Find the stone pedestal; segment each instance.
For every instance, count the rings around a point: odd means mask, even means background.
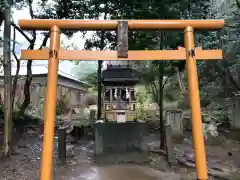
[[[169,125],[171,128],[172,136],[183,136],[183,115],[182,111],[178,110],[170,110],[166,111],[165,117],[166,121],[166,125]]]
[[[144,122],[128,122],[124,123],[110,122],[106,122],[102,123],[95,123],[95,154],[96,160],[105,161],[111,161],[116,162],[120,161],[129,162],[137,162],[141,161],[142,162],[147,161],[147,157],[148,147],[146,140],[148,132],[147,129],[147,124]]]
[[[182,141],[183,139],[183,129],[184,131],[183,124],[183,115],[182,111],[178,110],[169,110],[165,112],[165,116],[166,124],[164,125],[169,126],[170,126],[171,130],[171,137],[173,138],[174,142],[176,141],[177,143]]]

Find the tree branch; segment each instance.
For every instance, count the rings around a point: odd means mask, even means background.
[[[159,103],[159,95],[158,91],[157,86],[154,81],[151,85],[151,89],[153,96],[153,97],[155,101],[155,102]]]
[[[41,45],[39,49],[40,51],[42,48],[42,47],[46,46],[48,40],[50,36],[50,32],[46,33],[43,40]]]
[[[30,12],[31,19],[35,19],[35,16],[33,10],[32,4],[32,0],[28,0],[29,6],[29,14]],[[32,41],[35,42],[36,40],[36,31],[34,30],[32,31],[33,37]]]
[[[16,29],[14,26],[13,39],[13,45],[12,52],[16,60],[19,60],[15,52],[16,38]]]
[[[240,14],[236,12],[231,12],[234,14],[232,15],[240,16]]]
[[[11,25],[15,28],[13,29],[17,29],[19,33],[21,33],[29,42],[30,44],[32,42],[31,38],[28,37],[20,28],[21,27],[19,27],[15,24],[12,22],[11,21]]]
[[[240,8],[240,0],[236,0],[236,5],[237,3],[238,8]]]
[[[164,82],[162,86],[163,90],[165,86],[169,78],[169,77],[168,75]]]

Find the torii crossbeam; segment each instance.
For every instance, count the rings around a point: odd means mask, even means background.
[[[48,82],[45,105],[44,122],[44,134],[42,158],[41,171],[41,180],[51,180],[52,176],[52,165],[53,147],[54,129],[56,110],[57,81],[59,60],[186,60],[187,62],[187,67],[189,91],[192,117],[192,127],[195,155],[197,178],[199,180],[207,180],[208,178],[206,159],[203,135],[200,102],[199,95],[198,78],[196,64],[196,60],[217,60],[222,59],[222,50],[202,50],[201,47],[195,48],[194,37],[194,30],[216,30],[224,27],[224,20],[120,20],[122,21],[116,20],[20,20],[19,23],[20,27],[24,30],[50,30],[50,48],[45,48],[41,50],[22,50],[21,59],[26,60],[49,60],[48,73]],[[60,48],[60,35],[61,29],[76,30],[117,30],[118,42],[118,51],[89,51],[65,50]],[[183,30],[184,34],[185,48],[179,47],[178,50],[140,51],[128,51],[128,29],[133,30]]]

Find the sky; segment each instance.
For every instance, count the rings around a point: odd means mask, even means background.
[[[64,34],[61,34],[61,46],[66,49],[76,49],[80,50],[84,49],[85,40],[82,36],[82,32],[78,32],[73,35],[71,39],[67,38]],[[78,74],[82,72],[81,71],[80,66],[77,66],[73,63],[69,61],[60,61],[59,68],[59,74],[66,76],[70,78],[77,78]],[[15,51],[18,57],[20,57],[21,50],[27,49],[29,45],[28,41],[17,31],[16,32],[16,40]],[[13,15],[12,17],[15,24],[18,25],[18,20],[21,19],[31,19],[29,12],[29,10],[26,6],[26,8],[22,8],[21,10],[17,10],[14,8],[12,8]],[[41,61],[37,60],[39,61],[33,61],[32,68],[32,73],[35,74],[43,74],[47,73],[47,66],[48,62],[46,61]],[[35,49],[39,48],[43,39],[43,36],[42,36],[40,31],[37,31],[37,39],[35,45]],[[27,71],[26,68],[27,61],[21,61],[20,75],[25,75]],[[38,8],[37,3],[38,0],[34,0],[33,3],[33,12],[37,12]],[[14,75],[16,71],[16,64],[15,60],[13,60],[12,69],[12,74]],[[89,32],[84,36],[88,37],[92,37],[93,32]],[[0,27],[0,36],[4,35],[3,34],[3,27],[4,26]],[[105,69],[107,64],[106,60],[103,64],[103,68]],[[0,75],[3,75],[3,69],[0,69]],[[48,39],[47,47],[49,47],[49,41]],[[0,47],[0,55],[2,50]],[[12,54],[12,59],[14,59],[14,57]],[[104,17],[100,17],[101,20]],[[12,29],[12,35],[13,33],[13,27]],[[27,33],[29,32],[25,31],[23,32]],[[30,33],[28,37],[31,37]],[[47,1],[52,2],[52,0]]]
[[[68,39],[65,35],[61,34],[61,43],[64,48],[71,49],[76,48],[80,50],[84,48],[84,45],[85,41],[82,37],[82,36],[81,32],[76,32],[71,39]],[[59,70],[59,74],[60,74],[71,77],[76,76],[76,71],[73,70],[77,68],[75,64],[69,61],[60,61]],[[17,31],[16,32],[16,44],[15,51],[18,57],[20,57],[21,50],[26,49],[28,49],[27,48],[29,44],[27,40]],[[13,8],[12,7],[13,15],[13,20],[18,26],[18,20],[21,19],[31,19],[30,16],[28,8],[24,8],[21,10],[17,10]],[[34,74],[38,74],[47,73],[47,61],[33,61],[32,69],[32,73]],[[37,34],[37,38],[36,42],[35,49],[39,48],[43,38],[39,31]],[[22,61],[21,63],[20,74],[24,75],[25,73],[26,75],[26,65],[27,61]],[[16,69],[16,65],[15,60],[12,65],[12,73],[14,76]],[[34,1],[33,8],[35,11],[37,8],[36,1]],[[1,36],[3,33],[3,25],[0,29],[1,29],[0,34]],[[47,47],[49,47],[49,41],[48,39]],[[2,49],[0,49],[0,53],[2,53]],[[2,70],[1,72],[1,76],[3,74]],[[28,37],[31,37],[30,33]],[[13,33],[13,29],[12,27],[12,31]],[[14,58],[12,55],[12,59]]]

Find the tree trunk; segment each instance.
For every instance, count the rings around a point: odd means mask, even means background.
[[[164,66],[163,61],[158,61],[158,70],[159,70],[158,74],[159,78],[158,77],[159,85],[159,94],[158,99],[159,111],[160,129],[160,149],[164,149],[165,147],[165,132],[163,112],[163,90],[164,86],[163,82],[164,72]],[[164,46],[163,42],[165,34],[162,32],[160,34],[160,40],[159,49],[162,50]]]
[[[164,149],[165,145],[165,130],[164,125],[163,108],[163,74],[164,72],[163,61],[159,61],[159,81],[158,79],[159,83],[159,97],[158,102],[159,108],[159,112],[160,118],[159,116],[160,124],[160,149]]]
[[[98,71],[97,75],[98,79],[98,103],[97,101],[98,105],[97,103],[98,109],[97,116],[97,120],[101,119],[102,103],[102,94],[101,96],[102,92],[102,88],[101,75],[102,71],[101,70],[103,61],[101,60],[99,60],[98,63]]]
[[[10,45],[11,35],[10,8],[9,6],[9,8],[5,8],[4,14],[5,19],[4,28],[4,142],[3,155],[6,156],[10,156],[11,154],[11,145],[12,127],[12,117],[11,98],[12,97],[11,90],[12,85],[11,74],[11,47]]]
[[[30,87],[32,79],[32,72],[31,68],[32,62],[31,60],[28,60],[27,65],[27,75],[24,86],[24,98],[25,96],[23,103],[20,108],[18,115],[18,118],[19,122],[17,126],[18,126],[18,130],[21,135],[24,131],[24,125],[25,127],[24,118],[23,120],[25,112],[30,102],[31,97],[30,96]]]
[[[180,90],[183,95],[187,94],[186,93],[186,91],[183,81],[183,73],[178,70],[178,68],[176,68],[177,72],[177,77],[179,85]]]
[[[4,12],[0,11],[0,25],[1,27],[3,20],[4,22]]]
[[[32,79],[32,72],[31,67],[32,61],[30,60],[28,60],[27,65],[27,75],[24,86],[24,92],[25,98],[23,103],[20,109],[19,114],[20,117],[24,115],[24,113],[30,102],[31,97],[30,96],[30,87]]]
[[[12,109],[14,109],[14,105],[16,92],[18,79],[19,77],[20,65],[20,61],[17,56],[15,52],[16,36],[16,30],[14,27],[14,31],[13,44],[13,48],[12,52],[14,56],[17,63],[17,66],[15,76],[13,81],[12,96],[12,106],[11,104]]]
[[[19,133],[22,134],[24,130],[24,123],[20,121],[23,117],[27,108],[30,103],[31,97],[30,93],[30,89],[32,78],[32,69],[31,71],[32,64],[32,60],[28,60],[27,65],[27,75],[24,86],[24,92],[25,98],[23,103],[20,108],[18,115],[18,119],[20,120],[18,125],[19,127]],[[50,36],[49,32],[48,34],[45,34],[45,36],[43,40],[40,48],[38,49],[42,49],[43,46],[46,46],[47,41]],[[34,45],[36,38],[33,38],[32,44],[30,44],[29,49],[34,49]],[[34,37],[36,37],[35,34]]]
[[[102,66],[103,62],[104,61],[100,60],[98,62],[98,69],[97,73],[98,81],[98,100],[97,104],[98,108],[97,113],[97,120],[101,119],[102,109]],[[101,31],[100,48],[101,52],[103,50],[105,45],[104,42],[105,36],[105,32],[103,31]],[[105,6],[104,15],[103,19],[106,20],[107,18],[108,10],[108,6],[107,1],[104,2]]]
[[[20,62],[21,61],[17,60],[17,64],[16,73],[13,81],[12,96],[12,106],[11,104],[12,108],[13,109],[14,109],[14,105],[16,93],[18,79],[19,77],[20,66]]]

